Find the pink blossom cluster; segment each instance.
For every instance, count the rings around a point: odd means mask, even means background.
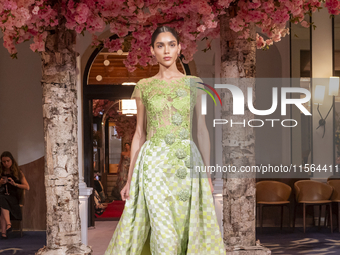
[[[273,42],[278,42],[283,37],[290,33],[286,25],[289,21],[295,24],[299,23],[304,27],[309,27],[310,23],[303,19],[307,13],[312,13],[321,8],[322,0],[254,0],[250,1],[246,0],[237,0],[237,15],[230,20],[230,26],[232,30],[240,33],[240,38],[245,38],[249,37],[249,24],[254,22],[257,27],[261,28],[262,32],[269,38],[266,40],[261,36],[257,34],[256,37],[256,44],[258,49],[268,48],[268,46],[273,44]],[[338,0],[326,0],[325,5],[330,14],[339,14],[340,5]]]
[[[131,46],[125,64],[130,72],[134,71],[137,64],[144,66],[148,64],[157,64],[151,54],[149,49],[152,33],[158,25],[164,24],[174,27],[179,33],[181,40],[183,57],[186,63],[193,59],[193,55],[197,50],[196,41],[205,38],[219,36],[218,15],[222,14],[224,9],[234,0],[170,0],[166,1],[152,0],[60,0],[57,4],[51,5],[49,0],[0,0],[0,29],[4,34],[4,45],[14,58],[17,52],[15,45],[24,41],[34,38],[31,48],[34,51],[45,51],[44,46],[47,34],[45,30],[50,30],[64,22],[67,29],[71,29],[79,33],[87,31],[93,34],[104,30],[108,25],[111,33],[117,35],[116,39],[100,40],[94,36],[93,45],[106,47],[112,52],[121,49],[125,38],[129,37]]]
[[[325,2],[325,7],[328,8],[329,13],[333,15],[338,15],[340,11],[340,2],[337,0],[329,0]]]
[[[272,44],[281,40],[282,37],[289,33],[288,29],[286,27],[287,22],[290,21],[295,23],[302,22],[302,25],[307,26],[306,22],[304,19],[305,14],[309,12],[314,12],[321,5],[321,1],[315,0],[277,0],[279,1],[271,0],[254,0],[250,1],[244,0],[237,0],[237,15],[230,20],[230,28],[236,32],[240,32],[240,38],[245,38],[249,37],[249,30],[248,28],[250,23],[255,23],[257,27],[261,28],[262,32],[269,38],[265,41],[262,36],[256,34],[256,45],[258,49],[265,48]]]
[[[33,36],[33,44],[31,44],[31,49],[35,51],[45,51],[45,40],[47,35],[46,28],[50,27],[54,27],[58,25],[58,12],[50,6],[46,4],[46,0],[0,0],[0,29],[4,35],[4,46],[14,58],[17,52],[15,45],[31,39]]]
[[[134,71],[137,65],[157,64],[151,54],[150,49],[151,35],[158,25],[169,25],[178,31],[182,48],[183,62],[187,63],[193,59],[193,55],[197,50],[197,41],[209,38],[215,38],[219,36],[219,16],[227,12],[231,3],[238,8],[236,14],[230,21],[231,29],[240,33],[240,37],[247,39],[249,35],[249,24],[253,22],[269,37],[267,41],[257,34],[256,41],[258,48],[264,48],[276,42],[289,33],[285,23],[290,21],[307,27],[311,24],[304,20],[304,15],[309,12],[315,12],[321,5],[321,0],[169,0],[165,1],[153,0],[61,0],[57,1],[43,0],[0,0],[0,29],[4,35],[4,45],[13,57],[17,56],[15,45],[33,37],[32,51],[45,51],[45,41],[48,34],[46,31],[53,29],[57,26],[64,25],[68,29],[74,30],[78,33],[89,32],[93,34],[101,32],[107,27],[116,38],[100,40],[93,35],[93,46],[105,46],[111,53],[123,48],[124,40],[128,40],[131,46],[127,58],[124,63],[130,72]],[[326,0],[325,5],[331,14],[338,14],[340,8],[338,0]],[[211,42],[207,42],[208,49]]]

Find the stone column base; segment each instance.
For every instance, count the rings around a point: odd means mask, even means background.
[[[233,247],[229,246],[225,246],[227,255],[269,255],[271,254],[271,250],[263,246],[260,242],[260,240],[257,240],[255,246],[246,246],[248,247],[236,246]]]
[[[239,250],[235,250],[229,251],[227,250],[226,254],[229,255],[270,255],[271,253],[271,251],[267,248],[266,248],[259,250],[251,249]]]
[[[256,247],[255,245],[253,250],[252,247],[249,247],[249,249],[235,250],[230,249],[229,251],[227,248],[227,255],[268,255],[272,254],[271,250],[268,250],[270,249],[264,247],[261,249],[260,250],[256,249],[257,245]]]
[[[91,255],[93,251],[92,250],[90,247],[83,244],[78,244],[80,245],[74,245],[67,247],[65,246],[58,249],[49,249],[45,246],[38,251],[35,255]]]

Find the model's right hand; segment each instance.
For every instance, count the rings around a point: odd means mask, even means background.
[[[130,198],[129,194],[130,190],[130,185],[129,180],[121,191],[120,193],[123,201],[125,201],[125,200]]]

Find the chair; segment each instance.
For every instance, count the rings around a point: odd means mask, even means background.
[[[333,179],[328,179],[327,183],[331,186],[332,186],[334,190],[333,191],[332,195],[330,199],[333,202],[337,203],[338,209],[338,216],[337,214],[338,220],[338,230],[340,233],[340,181],[338,178],[337,180]]]
[[[288,201],[291,193],[291,187],[285,183],[274,181],[261,181],[256,183],[256,203],[259,208],[260,212],[260,227],[262,233],[263,211],[263,207],[268,206],[281,206],[281,231],[283,224],[283,206],[287,206],[289,212],[289,207],[290,201]],[[289,221],[290,223],[290,216]]]
[[[22,232],[23,228],[23,208],[25,200],[25,190],[23,189],[18,189],[18,195],[19,205],[21,210],[22,218],[21,220],[13,219],[10,220],[13,221],[19,221],[19,228],[21,238],[23,236]]]
[[[296,209],[299,204],[303,204],[303,220],[304,234],[305,232],[305,225],[306,205],[319,205],[320,210],[319,215],[319,226],[320,228],[321,209],[324,204],[326,207],[326,216],[327,214],[327,206],[328,204],[331,213],[332,211],[332,202],[330,199],[333,192],[333,187],[327,184],[315,181],[309,180],[301,180],[294,183],[296,203],[297,202],[294,208],[294,214],[293,229],[295,229]],[[333,234],[332,221],[332,214],[330,213],[331,232]]]

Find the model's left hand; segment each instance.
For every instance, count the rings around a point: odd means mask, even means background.
[[[15,186],[15,184],[14,180],[10,177],[8,177],[8,181],[11,185]]]

